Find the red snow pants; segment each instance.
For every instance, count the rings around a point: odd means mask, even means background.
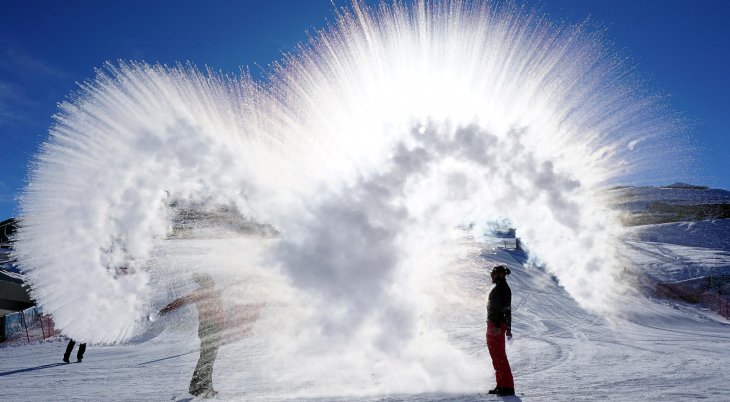
[[[496,380],[496,386],[499,388],[514,388],[513,378],[510,366],[507,357],[505,347],[506,323],[499,326],[492,322],[488,322],[487,327],[486,342],[495,372]],[[499,328],[498,334],[494,334],[494,328]]]

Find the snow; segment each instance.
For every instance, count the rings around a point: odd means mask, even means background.
[[[464,255],[440,280],[458,282],[464,292],[444,300],[433,315],[455,348],[484,363],[475,388],[386,393],[369,391],[399,375],[383,368],[376,357],[365,368],[371,383],[347,384],[347,374],[322,370],[314,364],[303,371],[289,363],[299,360],[294,355],[274,364],[267,361],[272,343],[264,337],[255,335],[221,347],[215,368],[214,381],[220,400],[395,400],[484,400],[488,389],[493,386],[493,375],[484,340],[484,301],[488,290],[486,271],[494,264],[507,264],[514,273],[508,278],[513,291],[514,342],[507,349],[515,377],[517,395],[506,400],[667,400],[690,399],[726,400],[730,394],[727,385],[730,361],[726,343],[730,340],[730,326],[690,306],[627,296],[630,313],[621,319],[609,320],[583,310],[548,273],[524,261],[520,254],[496,248],[489,248]],[[150,331],[149,339],[123,345],[89,347],[82,364],[59,365],[66,344],[63,338],[30,345],[0,348],[0,385],[5,400],[20,401],[59,400],[97,401],[102,400],[188,400],[186,389],[198,356],[198,343],[194,326],[174,326],[162,319],[157,330]],[[677,250],[687,250],[634,241],[636,255],[647,255],[644,265],[658,257],[671,259]],[[693,263],[700,264],[703,259],[689,250]],[[180,314],[195,316],[192,309]]]
[[[607,199],[603,185],[656,174],[669,175],[682,149],[671,142],[674,122],[594,35],[578,27],[563,26],[511,6],[479,7],[406,6],[397,4],[374,11],[345,12],[298,54],[286,58],[264,82],[142,62],[107,66],[61,106],[49,137],[33,165],[22,201],[14,254],[35,299],[67,335],[92,342],[83,364],[59,365],[64,341],[0,348],[0,387],[8,400],[183,400],[197,356],[196,310],[189,306],[150,324],[146,315],[191,290],[190,273],[201,271],[213,275],[228,310],[251,302],[265,305],[251,335],[221,346],[213,380],[223,400],[335,399],[482,400],[493,382],[484,336],[486,272],[497,261],[512,268],[515,340],[509,350],[520,400],[612,399],[659,400],[701,396],[726,400],[728,327],[685,305],[648,300],[632,292],[631,275],[675,279],[726,269],[726,250],[639,236],[621,241],[620,215]],[[467,226],[477,238],[488,222],[508,217],[527,247],[550,271],[505,250],[462,240]],[[215,219],[216,211],[228,211],[263,231],[242,237],[228,217]],[[209,226],[193,222],[174,233],[175,216],[187,212],[212,219]],[[671,200],[680,190],[639,190]]]
[[[599,311],[613,306],[625,289],[612,241],[621,229],[615,212],[603,201],[605,183],[622,182],[631,175],[670,174],[682,150],[669,142],[676,129],[672,119],[648,94],[599,39],[579,26],[563,26],[508,4],[466,5],[418,2],[373,9],[357,6],[338,15],[331,26],[273,68],[262,82],[183,66],[152,65],[142,62],[107,64],[60,105],[48,137],[31,166],[28,183],[20,203],[20,225],[16,238],[16,256],[34,297],[69,336],[99,343],[123,342],[137,335],[149,310],[173,279],[189,276],[189,265],[177,270],[156,251],[174,233],[174,218],[186,211],[214,218],[215,211],[227,211],[280,235],[276,247],[266,250],[262,266],[278,271],[295,289],[320,297],[323,306],[336,305],[342,314],[332,320],[328,308],[313,308],[312,321],[341,333],[373,318],[405,335],[416,331],[422,290],[412,283],[427,279],[442,265],[432,257],[454,238],[454,226],[508,217],[520,229],[520,236],[551,269],[569,293],[585,307]],[[391,337],[374,333],[381,345],[394,347]],[[231,280],[228,271],[215,280]]]
[[[716,219],[691,222],[681,222],[642,226],[631,228],[629,232],[633,238],[648,242],[668,243],[677,245],[692,246],[699,246],[709,249],[718,249],[730,252],[730,236],[726,236],[730,231],[730,219]]]
[[[631,186],[627,187],[621,187],[611,191],[617,198],[617,204],[623,209],[632,212],[644,211],[650,204],[658,202],[674,205],[717,204],[730,203],[730,191],[722,189],[683,189],[664,187],[654,187],[648,186],[636,187]]]
[[[653,281],[667,283],[714,275],[730,275],[730,218],[714,220],[647,225],[629,228],[624,239],[625,246],[621,253],[636,267],[635,269]]]

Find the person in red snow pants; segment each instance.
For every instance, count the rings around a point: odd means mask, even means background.
[[[491,394],[506,395],[514,395],[514,382],[505,347],[505,337],[512,338],[511,327],[511,291],[505,279],[512,272],[507,268],[500,265],[493,268],[491,272],[491,279],[495,286],[490,292],[487,307],[488,312],[486,341],[495,372],[496,380],[496,387],[488,392]]]

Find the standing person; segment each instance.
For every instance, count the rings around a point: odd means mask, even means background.
[[[76,343],[73,339],[69,339],[67,347],[63,357],[63,362],[70,363],[70,356],[74,347]],[[77,362],[81,364],[86,348],[86,343],[80,343],[77,353]]]
[[[489,294],[487,308],[487,328],[486,341],[495,372],[496,380],[496,387],[488,392],[492,394],[496,394],[501,396],[514,395],[514,386],[512,374],[505,348],[505,335],[508,339],[512,339],[511,326],[511,290],[507,283],[506,278],[511,272],[508,268],[498,265],[491,270],[491,280],[495,285]]]
[[[160,310],[158,314],[163,315],[192,302],[196,305],[199,322],[198,335],[200,339],[200,356],[191,380],[189,388],[190,394],[204,398],[214,397],[217,393],[213,388],[212,377],[214,365],[220,342],[221,334],[224,324],[224,311],[220,292],[215,289],[215,283],[211,275],[194,273],[193,278],[200,288],[187,295],[172,302]]]

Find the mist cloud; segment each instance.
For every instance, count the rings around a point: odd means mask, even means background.
[[[614,244],[622,229],[601,196],[602,187],[635,172],[638,165],[659,166],[655,152],[667,131],[651,100],[643,98],[603,46],[579,27],[559,28],[514,8],[478,9],[458,3],[446,8],[440,4],[409,7],[396,4],[374,13],[355,6],[354,15],[342,13],[334,26],[276,67],[267,83],[255,83],[248,77],[224,77],[183,66],[169,67],[139,63],[109,65],[62,106],[48,140],[37,158],[21,203],[22,223],[17,236],[17,256],[37,300],[69,337],[92,342],[121,343],[145,330],[144,315],[185,288],[179,282],[202,269],[226,285],[227,307],[252,299],[267,303],[269,315],[262,315],[270,367],[285,360],[294,374],[308,374],[312,361],[325,361],[323,372],[341,371],[351,382],[369,381],[373,361],[399,374],[389,382],[396,389],[462,388],[474,384],[480,365],[446,337],[434,313],[444,298],[461,290],[444,278],[463,251],[466,234],[478,239],[491,221],[509,218],[534,257],[539,258],[582,307],[607,315],[614,313],[625,290]],[[228,225],[203,224],[210,240],[182,243],[174,231],[182,207],[214,212],[222,208],[266,231],[237,233]],[[641,132],[642,146],[629,151],[625,144]],[[119,276],[118,267],[133,268]]]

